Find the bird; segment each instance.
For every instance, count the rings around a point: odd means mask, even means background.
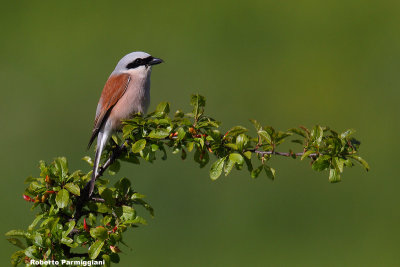
[[[131,118],[133,115],[138,113],[145,114],[150,104],[150,78],[153,65],[156,65],[164,62],[162,59],[154,57],[145,52],[140,51],[136,51],[123,56],[118,63],[106,82],[101,94],[97,107],[92,134],[89,141],[88,150],[97,137],[97,144],[91,180],[89,186],[89,197],[93,193],[95,181],[98,174],[101,155],[111,135],[122,128],[122,120]]]

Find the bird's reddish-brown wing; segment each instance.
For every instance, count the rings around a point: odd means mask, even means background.
[[[88,147],[89,148],[98,134],[103,124],[107,119],[112,109],[118,101],[124,94],[126,90],[131,79],[130,74],[117,74],[119,75],[114,75],[109,78],[104,87],[99,101],[96,113],[96,117],[94,122],[94,126],[91,137],[89,142]]]

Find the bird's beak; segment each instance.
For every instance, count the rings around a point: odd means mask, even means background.
[[[164,62],[162,59],[158,58],[153,58],[149,63],[149,65],[156,65]]]

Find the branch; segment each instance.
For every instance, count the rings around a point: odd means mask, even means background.
[[[256,178],[263,172],[271,179],[275,178],[275,170],[268,161],[274,156],[310,158],[313,171],[328,171],[330,182],[340,182],[344,167],[352,167],[356,161],[368,171],[370,166],[358,153],[360,142],[351,136],[355,131],[351,129],[341,132],[334,131],[328,127],[317,125],[310,129],[302,126],[284,131],[279,131],[270,126],[263,126],[255,120],[250,120],[255,129],[255,134],[242,126],[234,126],[224,134],[219,128],[220,122],[204,114],[205,98],[199,95],[192,95],[191,100],[193,111],[187,114],[178,109],[173,116],[169,116],[170,108],[167,102],[160,103],[155,111],[145,116],[137,115],[123,122],[122,133],[123,138],[105,152],[107,158],[94,179],[101,177],[110,166],[117,167],[116,160],[125,160],[132,163],[137,163],[142,160],[152,162],[158,158],[158,153],[163,153],[162,160],[167,158],[167,149],[174,154],[180,153],[182,159],[187,158],[187,152],[193,152],[193,158],[202,168],[209,163],[213,154],[214,161],[210,169],[210,179],[215,180],[223,174],[227,176],[233,169],[249,171],[251,177]],[[24,237],[31,246],[22,251],[14,253],[11,260],[14,265],[22,262],[30,252],[40,259],[54,258],[63,255],[67,258],[81,257],[97,259],[99,257],[109,261],[111,253],[118,253],[118,244],[122,243],[122,234],[129,227],[136,227],[140,224],[146,224],[146,220],[135,213],[134,205],[142,206],[154,217],[153,208],[142,198],[146,197],[134,190],[129,179],[121,178],[112,187],[106,184],[110,181],[102,180],[102,186],[107,194],[89,196],[90,182],[85,185],[86,178],[91,177],[92,171],[86,173],[81,171],[69,172],[67,158],[59,157],[49,164],[43,161],[39,162],[40,178],[28,177],[26,182],[31,184],[26,188],[23,197],[25,201],[34,202],[33,208],[40,206],[41,210],[27,231],[11,230],[5,235],[13,237],[8,239],[12,244],[21,247],[17,237]],[[301,145],[302,152],[280,152],[275,150],[286,140],[295,137],[293,142]],[[85,246],[90,248],[86,253],[71,253],[71,247]],[[89,227],[85,220],[78,221],[89,214]],[[63,235],[66,229],[64,225],[68,227],[69,233],[67,238]],[[39,245],[38,236],[47,241]],[[90,156],[83,159],[92,164]],[[72,240],[70,248],[64,243]],[[52,234],[47,234],[50,226]],[[90,228],[97,229],[88,233]],[[74,214],[71,219],[71,213],[74,209]]]
[[[126,149],[129,142],[130,141],[126,140],[118,147],[117,147],[103,165],[99,168],[99,172],[97,176],[96,175],[95,180],[103,175],[103,174],[108,167],[117,159],[118,159],[122,152]],[[88,183],[85,187],[86,187],[90,184]]]
[[[295,156],[297,157],[302,156],[306,153],[304,152],[295,153],[291,152],[286,152],[268,151],[262,151],[254,149],[250,150],[246,150],[260,155],[276,155],[288,157]],[[318,156],[323,154],[314,153],[310,153],[312,154],[308,155],[309,158],[314,158]]]

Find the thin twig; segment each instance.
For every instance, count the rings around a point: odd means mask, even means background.
[[[254,149],[255,150],[247,150],[249,151],[257,154],[264,155],[278,155],[288,157],[290,157],[294,155],[297,157],[300,156],[302,156],[306,153],[302,152],[296,153],[286,152],[268,151],[262,151]],[[312,153],[307,156],[310,158],[314,158],[321,154],[313,153]]]
[[[95,202],[103,203],[106,201],[102,198],[92,197],[91,200],[93,200]]]

